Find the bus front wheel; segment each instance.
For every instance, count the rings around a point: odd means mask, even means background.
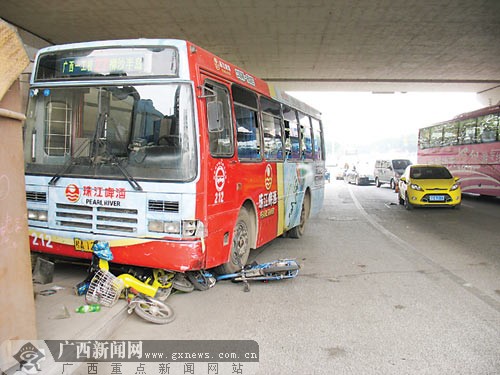
[[[242,208],[239,213],[234,229],[230,257],[228,262],[220,266],[216,269],[217,273],[224,274],[235,273],[242,269],[248,259],[250,251],[251,226],[250,216],[246,208]]]

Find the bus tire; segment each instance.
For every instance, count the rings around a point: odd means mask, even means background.
[[[380,181],[378,177],[376,177],[375,180],[375,184],[378,189],[381,185]]]
[[[249,257],[252,232],[252,229],[250,216],[246,208],[242,207],[239,213],[233,232],[233,239],[231,249],[230,257],[228,262],[216,268],[216,272],[219,274],[228,274],[240,271],[246,263]]]
[[[290,229],[288,233],[288,237],[292,238],[297,239],[301,238],[305,231],[305,228],[306,222],[309,216],[310,204],[310,198],[309,194],[306,193],[304,197],[303,205],[302,206],[299,225]]]

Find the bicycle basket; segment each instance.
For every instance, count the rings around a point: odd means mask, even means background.
[[[96,303],[106,307],[111,307],[116,303],[124,287],[123,281],[114,276],[111,272],[99,269],[91,280],[85,299],[88,304]]]

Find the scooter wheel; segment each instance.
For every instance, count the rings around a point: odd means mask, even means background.
[[[195,289],[194,285],[192,284],[184,273],[176,273],[175,277],[172,280],[172,288],[178,290],[182,292],[190,293],[191,292]]]
[[[214,286],[215,282],[216,282],[214,277],[212,276],[206,276],[203,272],[199,271],[189,271],[185,273],[187,277],[194,287],[195,290],[204,291]]]
[[[141,301],[137,303],[134,310],[137,315],[146,320],[152,323],[159,324],[167,324],[171,322],[175,319],[175,314],[173,309],[168,304],[164,303],[152,298],[147,297]]]

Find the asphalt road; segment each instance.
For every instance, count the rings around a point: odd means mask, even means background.
[[[173,323],[161,326],[146,323],[135,316],[129,316],[114,335],[114,339],[216,340],[235,339],[252,339],[259,344],[260,355],[259,374],[500,374],[500,201],[474,198],[466,199],[460,209],[417,209],[409,211],[398,205],[396,194],[386,187],[348,185],[341,181],[332,181],[326,188],[325,205],[319,216],[310,220],[305,235],[299,240],[280,238],[251,254],[251,258],[262,262],[289,256],[298,259],[302,267],[300,275],[294,280],[252,284],[250,293],[244,293],[241,284],[221,282],[208,291],[169,296],[168,302],[175,310],[177,317]]]

